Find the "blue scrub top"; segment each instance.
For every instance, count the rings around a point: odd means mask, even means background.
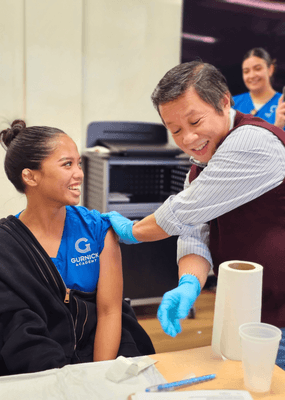
[[[276,123],[275,122],[276,108],[277,108],[279,99],[283,94],[276,92],[276,94],[265,104],[259,109],[255,115],[272,124]],[[250,114],[253,109],[255,108],[250,95],[248,92],[233,97],[235,104],[232,108],[241,112],[245,114]]]
[[[90,210],[81,206],[66,206],[66,216],[63,234],[57,257],[52,259],[64,281],[68,288],[90,292],[95,290],[98,282],[100,266],[99,256],[104,246],[104,242],[106,234],[111,224],[108,218],[102,217],[98,211],[94,210]],[[19,217],[20,213],[15,216]]]

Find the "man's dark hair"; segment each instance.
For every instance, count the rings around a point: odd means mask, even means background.
[[[193,61],[178,65],[167,72],[158,84],[152,94],[151,98],[154,105],[159,113],[159,105],[164,104],[177,99],[185,93],[189,88],[193,87],[201,99],[210,105],[220,114],[223,112],[221,102],[224,97],[229,91],[226,79],[218,69],[212,65],[201,61]],[[231,95],[230,96],[231,105],[235,105]]]

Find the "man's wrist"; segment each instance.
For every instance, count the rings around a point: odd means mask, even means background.
[[[133,227],[135,223],[135,221],[131,221],[133,222],[127,225],[127,238],[125,238],[131,240],[132,243],[139,243],[139,242],[135,237],[133,234]]]
[[[194,273],[190,272],[186,272],[181,275],[178,286],[184,283],[188,283],[193,284],[197,287],[197,297],[201,292],[202,287],[199,279]]]
[[[196,274],[195,274],[191,272],[187,272],[183,273],[180,277],[180,279],[184,276],[191,275],[195,277],[199,280],[199,279]]]

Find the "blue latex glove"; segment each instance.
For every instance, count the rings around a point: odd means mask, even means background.
[[[134,244],[141,243],[133,236],[132,231],[134,221],[132,221],[115,211],[111,211],[111,212],[103,214],[100,215],[103,217],[107,217],[110,221],[114,230],[116,233],[120,238],[120,242],[127,244]]]
[[[188,274],[184,275],[180,278],[178,287],[164,294],[162,301],[158,309],[157,316],[164,331],[164,332],[173,337],[182,331],[181,330],[180,319],[183,319],[187,317],[196,299],[199,295],[201,291],[200,281],[193,275]]]

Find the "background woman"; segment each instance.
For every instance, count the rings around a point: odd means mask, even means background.
[[[0,221],[0,374],[25,373],[60,367],[67,364],[113,359],[118,355],[131,356],[154,353],[152,344],[148,336],[138,323],[130,306],[122,301],[123,283],[120,247],[107,219],[102,217],[99,212],[78,206],[83,178],[81,159],[74,141],[60,129],[46,127],[27,127],[24,121],[15,119],[10,129],[3,130],[0,134],[1,141],[7,149],[5,160],[5,172],[18,191],[26,195],[27,203],[25,210]]]
[[[273,77],[275,70],[275,64],[267,51],[262,48],[253,48],[245,54],[242,65],[242,69],[243,81],[249,92],[244,93],[233,97],[235,104],[233,108],[245,114],[251,114],[261,118],[283,129],[285,124],[285,103],[282,94],[275,91],[272,85]]]

